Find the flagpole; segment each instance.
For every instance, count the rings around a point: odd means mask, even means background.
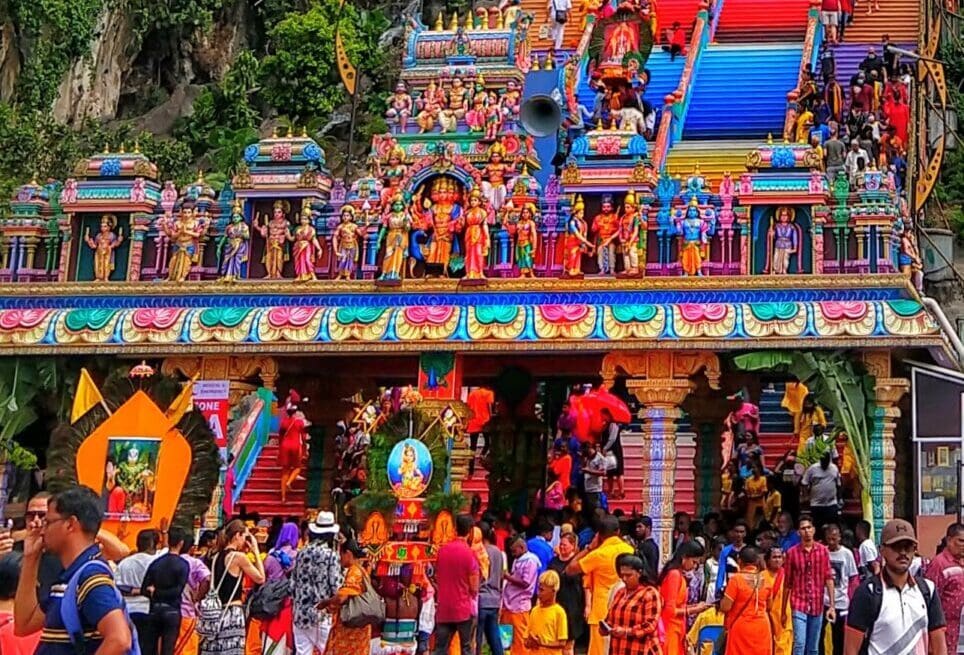
[[[358,100],[358,89],[356,85],[355,91],[352,95],[351,111],[350,116],[350,128],[347,155],[345,174],[343,182],[347,188],[353,172],[352,157],[354,144],[356,119]]]
[[[101,396],[99,403],[103,408],[109,417],[112,416],[112,412],[106,404],[105,400]]]

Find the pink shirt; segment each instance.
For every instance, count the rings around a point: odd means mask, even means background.
[[[480,569],[476,556],[464,539],[458,539],[444,545],[439,551],[435,569],[438,592],[436,600],[436,623],[458,623],[470,619],[476,612],[476,598],[470,589],[469,580],[472,575],[478,576]]]
[[[41,630],[24,637],[15,637],[14,632],[13,616],[12,612],[0,612],[0,652],[4,655],[33,655],[38,646],[39,641],[41,634]]]
[[[927,568],[925,577],[935,583],[937,593],[940,598],[946,619],[946,637],[948,645],[948,654],[953,655],[959,652],[958,641],[961,627],[962,609],[964,609],[964,565],[953,557],[948,551],[944,550],[932,560]]]
[[[527,584],[523,586],[507,582],[503,591],[503,608],[510,613],[529,612],[532,605],[532,599],[535,592],[540,562],[537,556],[531,552],[526,552],[514,561],[511,571],[512,576],[522,579]]]

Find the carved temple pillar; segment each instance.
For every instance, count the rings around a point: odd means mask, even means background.
[[[862,356],[869,374],[875,377],[876,407],[870,445],[870,464],[871,498],[873,506],[873,521],[875,533],[879,535],[885,523],[894,517],[895,482],[896,472],[895,430],[901,413],[898,404],[910,388],[910,381],[905,378],[891,377],[891,360],[889,351],[869,351]]]
[[[68,214],[57,222],[62,236],[62,241],[59,265],[57,276],[57,282],[65,282],[68,280],[71,256],[73,251],[72,230],[72,215]]]
[[[136,281],[140,280],[143,261],[144,241],[148,231],[151,218],[148,214],[142,213],[134,213],[131,218],[130,251],[129,249],[127,279],[131,281]]]
[[[660,545],[662,555],[666,560],[672,553],[673,516],[678,494],[687,494],[687,503],[694,501],[695,488],[691,484],[688,489],[677,488],[677,424],[683,413],[681,406],[694,387],[694,377],[702,372],[712,389],[719,389],[720,367],[716,355],[708,352],[664,351],[614,352],[604,358],[600,375],[605,386],[611,387],[617,377],[625,377],[627,391],[636,397],[641,406],[641,490],[640,506],[642,512],[653,519],[654,537]],[[626,488],[633,487],[627,479]]]

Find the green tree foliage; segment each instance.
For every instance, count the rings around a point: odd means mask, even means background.
[[[271,52],[262,62],[263,95],[268,104],[281,109],[293,119],[305,123],[315,117],[328,115],[346,101],[346,93],[341,83],[335,59],[335,36],[339,19],[347,54],[364,76],[375,75],[385,63],[385,50],[378,47],[378,37],[390,25],[383,12],[359,10],[351,4],[346,4],[340,11],[337,0],[320,0],[307,11],[290,15],[279,22],[268,33]]]

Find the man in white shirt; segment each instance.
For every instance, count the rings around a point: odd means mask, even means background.
[[[869,575],[878,575],[880,571],[879,553],[875,544],[870,537],[871,531],[871,526],[869,522],[865,520],[860,520],[855,527],[855,535],[859,544],[857,565],[862,577]]]
[[[594,442],[585,444],[585,460],[582,468],[584,480],[584,488],[586,496],[586,501],[592,511],[601,506],[601,497],[603,489],[603,479],[606,474],[606,460]]]
[[[809,495],[809,503],[813,520],[814,526],[819,532],[827,523],[837,523],[839,511],[838,507],[839,489],[841,479],[838,467],[831,462],[831,452],[823,455],[818,463],[811,465],[804,474],[801,484],[807,491]]]
[[[550,27],[550,37],[553,41],[555,50],[559,51],[562,47],[565,25],[568,21],[572,7],[572,0],[549,0],[548,5],[548,11]]]
[[[828,524],[825,528],[824,537],[829,553],[831,567],[834,577],[834,587],[835,597],[833,601],[836,612],[836,619],[830,628],[832,636],[833,648],[832,652],[842,654],[844,642],[844,628],[849,607],[850,595],[850,588],[858,579],[858,569],[853,555],[850,550],[841,546],[841,530],[837,524]],[[825,597],[825,604],[829,607],[830,599]]]
[[[862,159],[865,166],[869,166],[870,162],[870,158],[867,152],[861,147],[858,138],[852,138],[851,143],[851,148],[845,159],[845,168],[851,180],[854,179],[859,169],[858,161]]]
[[[139,635],[148,635],[150,628],[150,601],[141,588],[147,570],[151,563],[161,555],[166,554],[166,549],[162,552],[157,552],[157,534],[152,530],[143,530],[138,533],[136,541],[137,552],[123,559],[118,563],[114,577],[116,585],[123,594],[131,619],[138,631]]]

